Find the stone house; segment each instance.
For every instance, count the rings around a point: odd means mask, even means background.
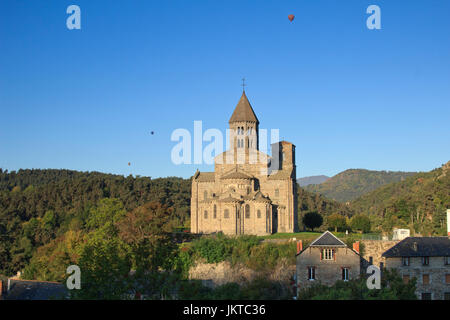
[[[347,281],[359,277],[361,272],[361,258],[359,252],[359,242],[354,243],[353,248],[349,248],[345,243],[328,231],[326,231],[311,243],[307,248],[303,249],[300,241],[297,249],[296,264],[296,269],[297,289],[301,290],[317,283],[330,286],[339,280]]]
[[[192,181],[191,204],[191,233],[207,233],[222,232],[229,235],[251,234],[256,235],[266,235],[278,232],[296,233],[298,227],[297,218],[297,190],[295,156],[295,147],[291,142],[283,141],[272,144],[272,157],[259,150],[259,121],[244,91],[229,121],[229,137],[230,149],[216,156],[214,160],[214,172],[195,172]]]
[[[405,282],[409,281],[413,277],[417,279],[416,286],[416,294],[419,299],[428,300],[450,300],[450,239],[447,237],[408,237],[397,244],[382,254],[385,259],[385,267],[397,269]]]

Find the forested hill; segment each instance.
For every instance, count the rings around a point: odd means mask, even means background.
[[[79,172],[67,170],[22,170],[10,172],[0,170],[0,273],[11,273],[24,267],[38,248],[63,235],[69,230],[84,230],[86,226],[86,220],[102,198],[117,198],[121,205],[128,212],[146,203],[155,201],[173,208],[173,214],[170,220],[173,226],[181,226],[188,222],[190,205],[190,180],[172,177],[168,178],[151,179],[147,177],[127,177],[96,172]]]
[[[445,235],[445,210],[450,208],[450,161],[442,167],[426,173],[421,173],[411,176],[400,182],[388,184],[360,197],[352,202],[350,206],[356,213],[364,213],[378,216],[380,225],[382,230],[389,230],[393,227],[405,227],[409,228],[413,231],[424,235],[433,234],[438,234]]]
[[[303,187],[314,184],[319,184],[325,182],[329,177],[324,175],[321,175],[317,176],[312,176],[304,177],[297,179],[298,184],[302,187]]]
[[[307,191],[321,194],[328,198],[343,202],[351,201],[366,193],[370,192],[384,185],[402,180],[417,173],[415,172],[404,172],[382,171],[374,171],[362,169],[350,169],[340,173],[317,185],[311,185],[304,187]]]
[[[171,227],[189,227],[191,180],[173,177],[153,179],[146,177],[123,176],[96,172],[80,172],[68,170],[23,170],[8,172],[0,169],[0,274],[11,274],[28,266],[30,259],[39,259],[49,254],[45,249],[58,247],[58,242],[77,231],[85,235],[89,230],[87,221],[98,212],[109,206],[123,208],[124,211],[129,212],[147,203],[154,202],[170,207],[172,211],[169,223]],[[317,210],[322,216],[337,212],[348,214],[348,207],[319,195],[299,189],[299,214]],[[44,275],[42,279],[51,279]]]

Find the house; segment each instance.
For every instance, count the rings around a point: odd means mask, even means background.
[[[330,286],[339,280],[346,281],[360,277],[361,267],[361,258],[359,252],[359,242],[354,243],[353,248],[349,248],[345,243],[328,231],[326,231],[311,243],[307,248],[303,249],[300,241],[298,245],[296,260],[297,288],[300,290],[311,286],[318,283]]]
[[[393,231],[393,235],[392,240],[403,240],[408,237],[410,236],[410,230],[408,229],[402,229],[394,228]]]
[[[385,268],[393,268],[397,269],[405,282],[415,277],[417,279],[416,286],[416,294],[419,299],[428,300],[450,300],[450,241],[449,237],[407,237],[381,255],[386,259]]]

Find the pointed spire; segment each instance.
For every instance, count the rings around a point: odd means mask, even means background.
[[[236,122],[244,122],[246,121],[251,122],[255,122],[259,125],[259,121],[256,116],[244,91],[243,91],[242,95],[229,121],[229,123]]]

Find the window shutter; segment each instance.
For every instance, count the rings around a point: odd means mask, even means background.
[[[332,252],[334,261],[336,261],[335,249],[332,249]]]
[[[321,250],[320,253],[320,260],[323,260],[323,250]]]

